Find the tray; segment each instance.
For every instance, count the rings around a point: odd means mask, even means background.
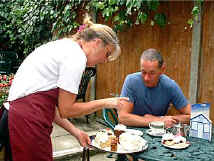
[[[129,154],[139,152],[145,151],[148,147],[148,145],[147,140],[145,146],[141,147],[143,148],[137,151],[128,151],[120,149],[120,144],[118,144],[118,149],[115,153],[115,151],[111,151],[110,148],[102,148],[99,146],[94,142],[95,136],[96,135],[91,135],[93,136],[90,136],[91,141],[91,145],[90,146],[97,149],[107,152],[119,154]]]

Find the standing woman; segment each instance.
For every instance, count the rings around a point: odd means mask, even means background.
[[[52,147],[50,135],[52,131],[52,123],[55,122],[77,138],[81,145],[85,146],[91,142],[87,134],[73,126],[66,118],[72,117],[76,117],[88,114],[101,109],[104,107],[109,108],[119,108],[120,101],[127,98],[111,98],[96,100],[85,103],[76,102],[76,97],[83,72],[87,66],[92,66],[114,60],[120,55],[120,48],[118,39],[114,31],[109,26],[98,24],[93,24],[87,15],[84,20],[84,24],[80,28],[77,33],[68,38],[64,38],[60,40],[53,41],[41,46],[36,49],[23,61],[14,78],[9,94],[8,100],[10,104],[8,118],[10,143],[12,151],[12,157],[13,161],[52,161]]]

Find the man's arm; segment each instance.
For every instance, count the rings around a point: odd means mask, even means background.
[[[55,123],[63,128],[67,131],[72,135],[77,138],[77,139],[79,142],[81,146],[85,147],[90,144],[90,140],[87,134],[74,126],[71,122],[66,119],[62,119],[59,114],[58,108],[56,108],[56,112],[54,120]]]
[[[164,122],[166,127],[172,127],[172,126],[180,121],[184,123],[184,122],[188,122],[190,110],[189,111],[189,106],[186,107],[181,109],[180,112],[182,113],[181,115],[173,116],[155,116],[150,114],[146,114],[143,116],[132,114],[133,109],[133,105],[134,106],[132,102],[124,101],[122,101],[122,105],[120,109],[118,109],[118,114],[119,122],[127,126],[131,126],[140,127],[149,126],[149,123],[153,121],[162,121]]]
[[[133,105],[134,106],[132,102],[124,101],[121,102],[122,105],[120,109],[118,109],[118,114],[119,122],[127,126],[131,126],[140,127],[149,126],[149,123],[153,121],[164,121],[165,123],[166,124],[170,122],[171,123],[176,123],[176,121],[173,117],[169,116],[164,118],[164,117],[155,116],[146,114],[147,115],[141,116],[134,114],[132,114],[133,109]]]
[[[183,107],[177,111],[181,112],[180,113],[180,114],[173,116],[176,120],[180,121],[178,122],[189,124],[189,123],[191,116],[191,104],[187,104],[187,106]]]
[[[186,105],[188,106],[182,107],[182,108],[178,110],[180,114],[175,115],[171,116],[163,116],[162,115],[161,120],[165,122],[165,127],[168,128],[173,127],[173,125],[179,123],[179,122],[182,123],[189,124],[189,123],[191,116],[191,105],[189,104]],[[157,116],[149,115],[145,115],[145,117],[151,117],[149,118],[153,117],[153,118]],[[175,121],[170,121],[173,120]]]

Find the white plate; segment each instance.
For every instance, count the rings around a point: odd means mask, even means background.
[[[94,141],[95,135],[91,136],[90,135],[91,142],[91,146],[98,149],[108,152],[122,154],[128,154],[132,153],[139,152],[146,150],[148,147],[148,142],[142,138],[145,142],[144,146],[143,144],[142,147],[142,148],[138,150],[132,150],[132,151],[130,150],[128,151],[122,148],[122,147],[119,143],[118,146],[117,151],[114,151],[116,152],[110,150],[110,147],[102,148]]]
[[[158,137],[162,137],[166,132],[165,130],[163,133],[158,132],[158,133],[153,131],[150,129],[149,129],[145,132],[148,134],[152,136]]]
[[[168,148],[175,149],[184,149],[190,146],[191,144],[189,142],[185,144],[178,144],[168,145],[161,143],[162,145]]]
[[[126,129],[125,132],[130,133],[134,135],[142,136],[143,134],[143,132],[138,130],[132,129]]]

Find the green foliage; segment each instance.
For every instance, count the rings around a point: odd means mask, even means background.
[[[154,18],[154,19],[156,23],[157,24],[161,27],[164,27],[166,24],[166,16],[162,13],[160,14],[156,14]]]
[[[1,46],[2,51],[3,50],[12,50],[17,52],[21,52],[25,54],[26,54],[34,49],[36,45],[39,45],[43,39],[50,36],[46,25],[37,25],[41,22],[42,23],[39,19],[40,4],[36,1],[18,0],[12,0],[10,1],[3,1],[5,2],[0,4],[0,20],[1,26],[3,26],[0,30],[1,43],[2,42],[6,42],[3,47]]]
[[[157,10],[159,5],[159,1],[157,0],[125,0],[127,1],[121,0],[105,0],[101,1],[97,0],[91,0],[90,4],[89,6],[99,13],[100,12],[102,13],[102,17],[107,21],[111,19],[113,20],[114,29],[117,31],[120,30],[124,30],[126,26],[131,27],[135,24],[136,25],[141,24],[145,24],[152,12]],[[154,17],[151,17],[151,19],[155,18],[155,23],[162,27],[166,24],[166,17],[164,14],[156,13]]]
[[[78,14],[80,10],[94,10],[97,14],[101,13],[102,17],[107,21],[112,20],[114,27],[116,31],[125,29],[134,25],[145,24],[149,18],[153,20],[158,25],[162,27],[166,24],[166,15],[158,13],[153,17],[150,16],[152,12],[156,11],[160,5],[158,0],[93,0],[89,1],[81,0],[1,0],[0,5],[0,50],[11,50],[16,52],[20,55],[24,55],[23,58],[29,54],[33,50],[38,46],[42,44],[51,40],[56,39],[68,33],[72,32],[79,27],[80,24],[77,21]]]
[[[0,2],[0,50],[10,50],[15,51],[18,53],[24,54],[24,58],[26,56],[33,50],[38,46],[53,39],[52,35],[56,35],[55,39],[64,33],[67,33],[78,27],[76,20],[77,15],[75,10],[80,3],[81,5],[81,0],[78,1],[74,0],[66,1],[68,0],[54,0],[50,1],[44,0],[4,0]]]
[[[200,7],[199,7],[203,1],[204,0],[196,0],[193,8],[191,12],[192,17],[189,19],[187,23],[191,26],[189,27],[192,28],[192,27],[195,21],[196,22],[197,22],[199,18],[200,11]]]

